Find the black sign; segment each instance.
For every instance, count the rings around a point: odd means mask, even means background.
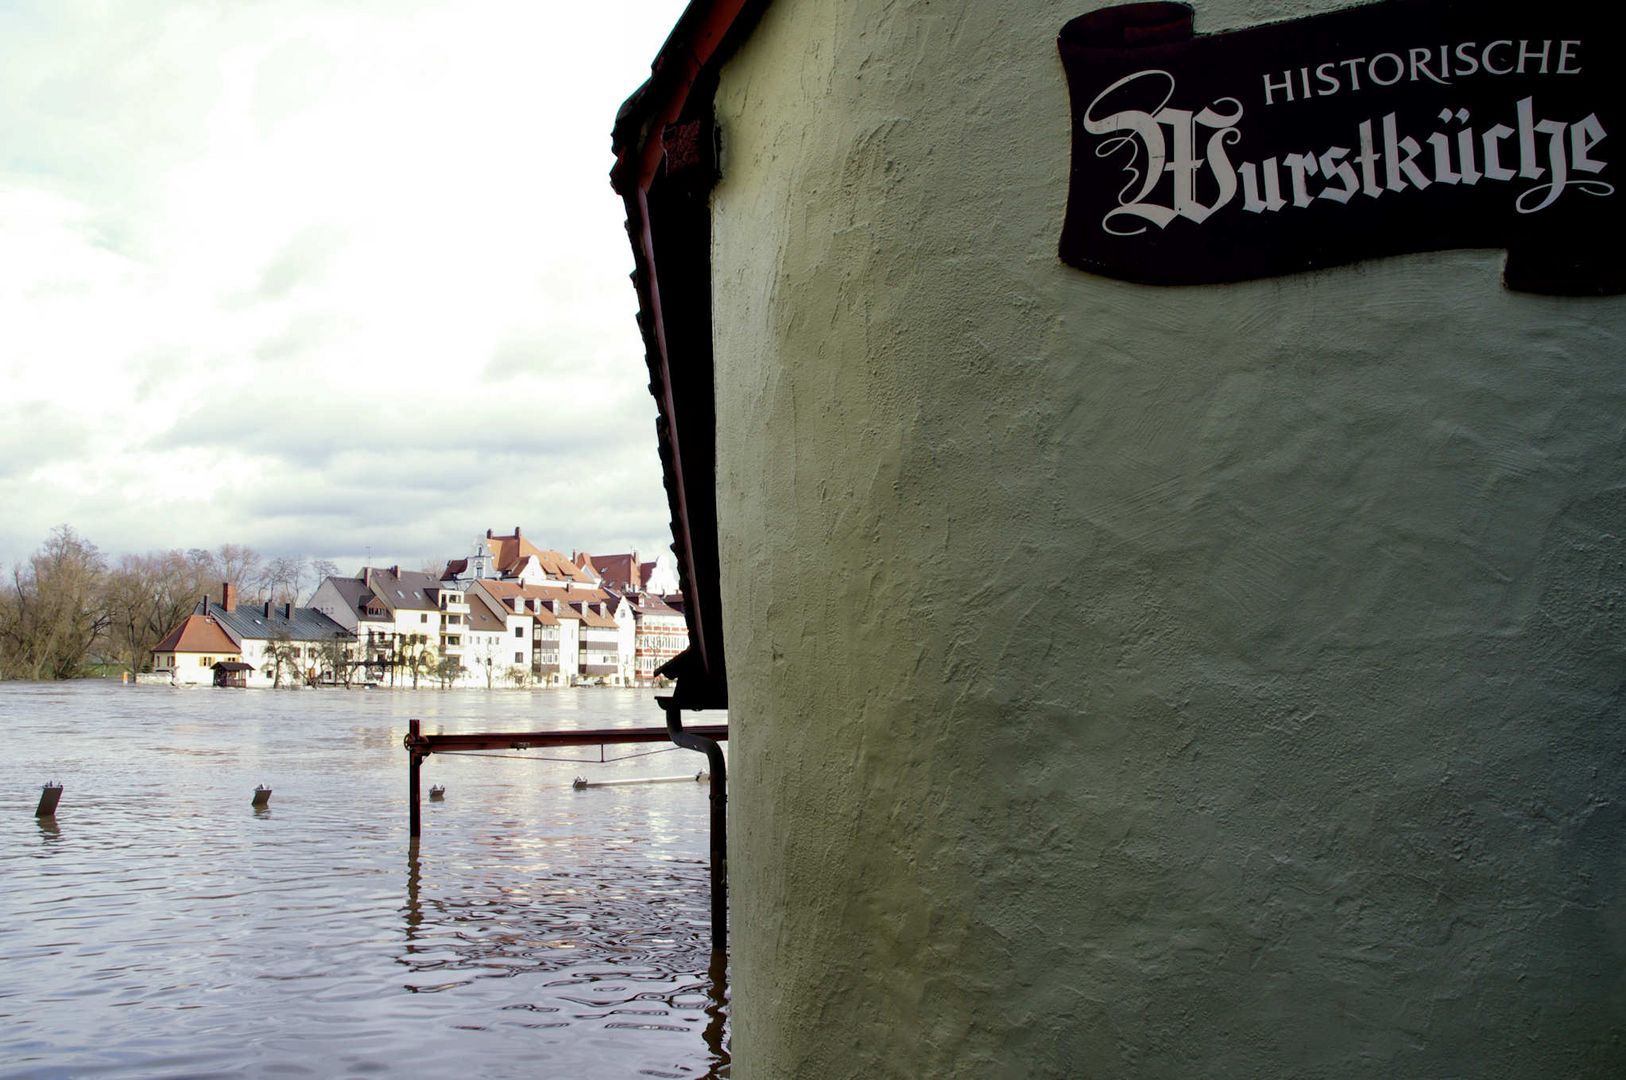
[[[1496,0],[1392,0],[1304,19],[1213,35],[1193,36],[1191,8],[1175,3],[1134,4],[1097,11],[1068,22],[1059,38],[1074,120],[1070,192],[1059,252],[1067,264],[1107,276],[1149,284],[1206,284],[1277,275],[1391,254],[1455,248],[1507,248],[1506,285],[1521,290],[1571,295],[1625,293],[1622,174],[1626,169],[1621,67],[1603,23],[1609,4],[1506,4]]]

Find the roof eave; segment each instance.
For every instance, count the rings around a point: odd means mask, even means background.
[[[709,239],[674,228],[688,242],[679,249],[656,253],[657,208],[668,205],[661,195],[687,200],[686,211],[710,215],[703,201],[716,179],[715,161],[707,161],[713,89],[718,69],[750,32],[771,0],[692,0],[653,62],[651,77],[621,106],[611,141],[616,158],[610,182],[623,199],[635,265],[633,280],[640,301],[639,322],[658,411],[657,434],[682,591],[690,598],[684,609],[691,641],[673,699],[683,708],[725,708],[727,695],[722,636],[715,506],[714,416],[704,409],[680,412],[674,387],[687,377],[704,381],[704,398],[710,398],[711,363]],[[668,159],[668,134],[678,122],[704,119],[698,130],[681,135],[700,159],[667,183],[674,171]],[[671,266],[674,285],[664,299],[685,311],[675,335],[663,303],[661,265]],[[680,371],[673,368],[674,345],[684,355]],[[703,279],[703,288],[681,284]]]

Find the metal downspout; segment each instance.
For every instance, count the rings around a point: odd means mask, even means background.
[[[710,738],[685,731],[682,726],[681,711],[670,695],[656,698],[665,713],[668,734],[672,743],[680,747],[705,753],[708,759],[710,778],[711,825],[710,834],[711,901],[712,941],[714,954],[725,953],[727,946],[727,830],[726,823],[727,779],[725,759],[719,743]]]

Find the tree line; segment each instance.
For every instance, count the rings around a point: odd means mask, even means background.
[[[122,556],[110,561],[95,545],[65,524],[54,529],[37,551],[8,569],[0,594],[0,679],[66,679],[109,668],[138,672],[151,665],[151,651],[207,594],[218,601],[221,583],[233,583],[243,604],[296,603],[325,577],[337,575],[337,566],[325,560],[264,556],[247,545],[224,544],[215,549],[177,549]]]

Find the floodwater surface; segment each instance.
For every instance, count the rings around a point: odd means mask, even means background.
[[[574,789],[571,780],[694,774],[706,764],[701,754],[650,744],[598,748],[429,758],[424,767],[423,838],[414,848],[407,836],[405,731],[409,717],[422,718],[425,732],[659,725],[663,720],[650,692],[627,690],[486,691],[173,689],[89,682],[0,686],[0,1077],[213,1076],[727,1077],[726,975],[710,950],[707,785],[685,782]],[[46,780],[65,788],[54,822],[32,816]],[[257,783],[274,789],[267,811],[250,808]],[[446,785],[444,802],[428,800],[429,784]]]

